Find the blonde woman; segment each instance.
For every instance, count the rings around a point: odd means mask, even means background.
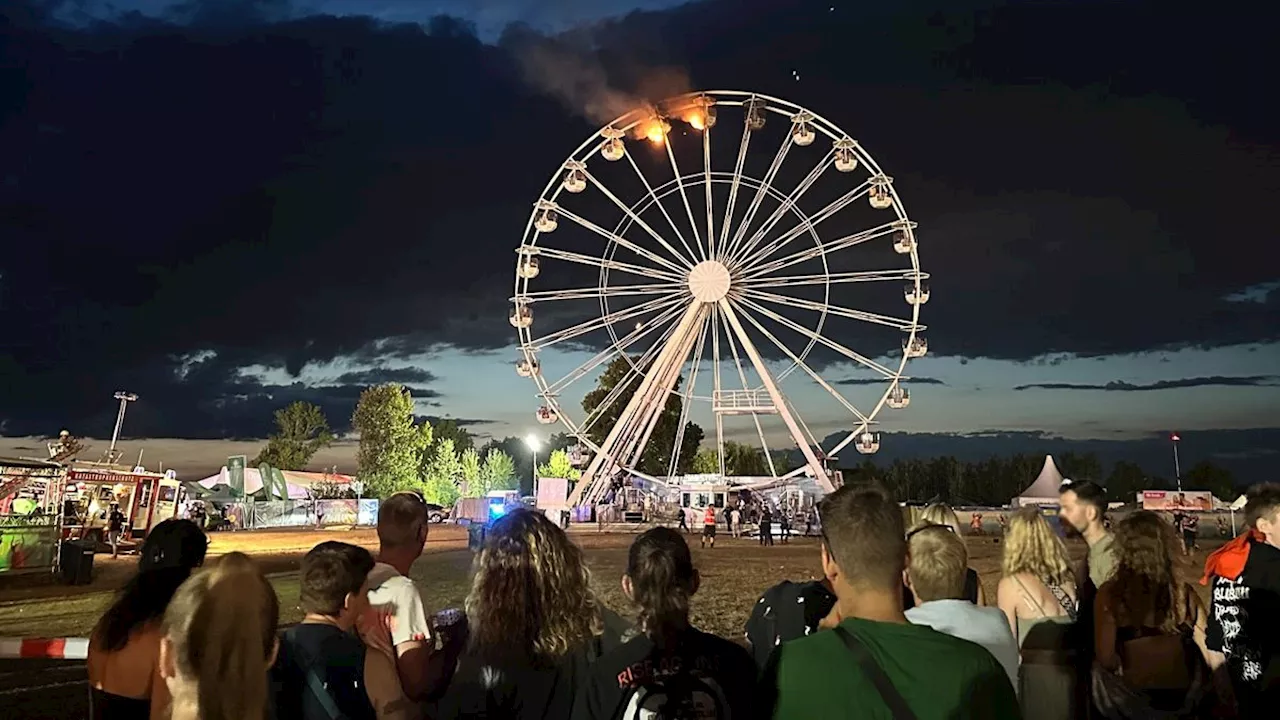
[[[270,584],[246,555],[230,552],[213,568],[192,576],[177,590],[164,615],[160,648],[160,672],[172,697],[171,720],[263,720],[268,714],[268,669],[274,662],[277,650],[278,600]]]
[[[1003,576],[998,586],[997,601],[1019,642],[1022,663],[1019,672],[1019,694],[1025,718],[1029,720],[1053,720],[1077,717],[1074,625],[1077,611],[1077,599],[1074,578],[1065,546],[1038,509],[1033,507],[1020,510],[1012,516],[1005,539],[1002,567]]]
[[[952,508],[945,504],[939,503],[927,506],[922,512],[918,523],[911,528],[908,538],[918,530],[925,527],[936,526],[946,527],[963,541],[962,527],[958,517]],[[979,606],[986,606],[987,600],[978,572],[970,566],[965,573],[964,598]],[[917,603],[907,588],[904,592],[904,609],[913,609]]]
[[[465,604],[469,636],[451,683],[439,705],[440,718],[507,718],[514,720],[569,717],[578,686],[585,680],[588,667],[597,657],[621,644],[622,621],[600,605],[590,588],[590,576],[580,549],[570,541],[564,531],[544,515],[527,509],[516,509],[494,523],[476,560],[472,587]]]

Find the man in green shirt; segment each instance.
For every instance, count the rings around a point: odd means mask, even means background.
[[[983,720],[1021,717],[1014,690],[1002,666],[981,646],[907,621],[902,608],[902,584],[907,551],[901,508],[878,488],[849,485],[842,487],[823,501],[820,512],[823,536],[821,555],[824,572],[836,596],[836,605],[817,633],[780,645],[767,665],[761,682],[768,715],[776,720],[866,719],[885,720],[946,718]]]

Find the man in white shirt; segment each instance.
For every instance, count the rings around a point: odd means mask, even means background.
[[[909,561],[906,572],[906,580],[915,597],[916,606],[904,613],[911,623],[928,626],[940,632],[972,642],[986,648],[1006,671],[1014,688],[1018,688],[1019,649],[1005,614],[997,608],[979,607],[965,599],[964,585],[968,564],[967,549],[962,540],[947,526],[929,525],[908,534]]]
[[[412,565],[423,553],[429,526],[427,508],[422,498],[415,493],[403,492],[391,495],[380,503],[377,529],[380,546],[377,563],[368,576],[370,606],[390,616],[391,640],[395,650],[398,679],[405,696],[417,703],[433,697],[446,686],[452,669],[451,657],[456,659],[456,649],[447,641],[444,648],[437,650],[431,622],[416,586],[409,576]]]

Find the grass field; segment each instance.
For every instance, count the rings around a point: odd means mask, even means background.
[[[790,544],[761,547],[752,539],[733,540],[722,534],[715,549],[700,550],[695,536],[688,535],[703,581],[692,607],[694,624],[703,629],[733,639],[739,638],[753,603],[764,589],[784,579],[801,580],[815,578],[820,571],[818,543],[813,539],[793,539]],[[94,585],[74,588],[13,578],[0,587],[0,637],[85,637],[116,591],[133,571],[133,559],[99,556]],[[282,623],[293,623],[301,618],[295,572],[301,553],[321,540],[343,540],[376,549],[376,539],[369,530],[309,532],[251,532],[216,534],[211,538],[210,557],[234,550],[252,553],[271,576],[281,601]],[[447,525],[433,528],[425,556],[415,564],[412,574],[429,609],[460,607],[469,587],[472,554],[466,550],[463,529]],[[583,548],[593,575],[593,587],[605,604],[627,616],[630,612],[619,585],[632,535],[623,533],[596,534],[593,530],[571,535]],[[967,537],[972,566],[980,572],[989,601],[994,603],[1001,547],[994,537]],[[1075,542],[1072,552],[1079,557],[1084,546]],[[1203,563],[1203,551],[1194,561]]]

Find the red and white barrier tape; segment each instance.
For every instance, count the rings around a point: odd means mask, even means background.
[[[45,659],[86,660],[89,643],[89,638],[8,638],[0,637],[0,659]]]

